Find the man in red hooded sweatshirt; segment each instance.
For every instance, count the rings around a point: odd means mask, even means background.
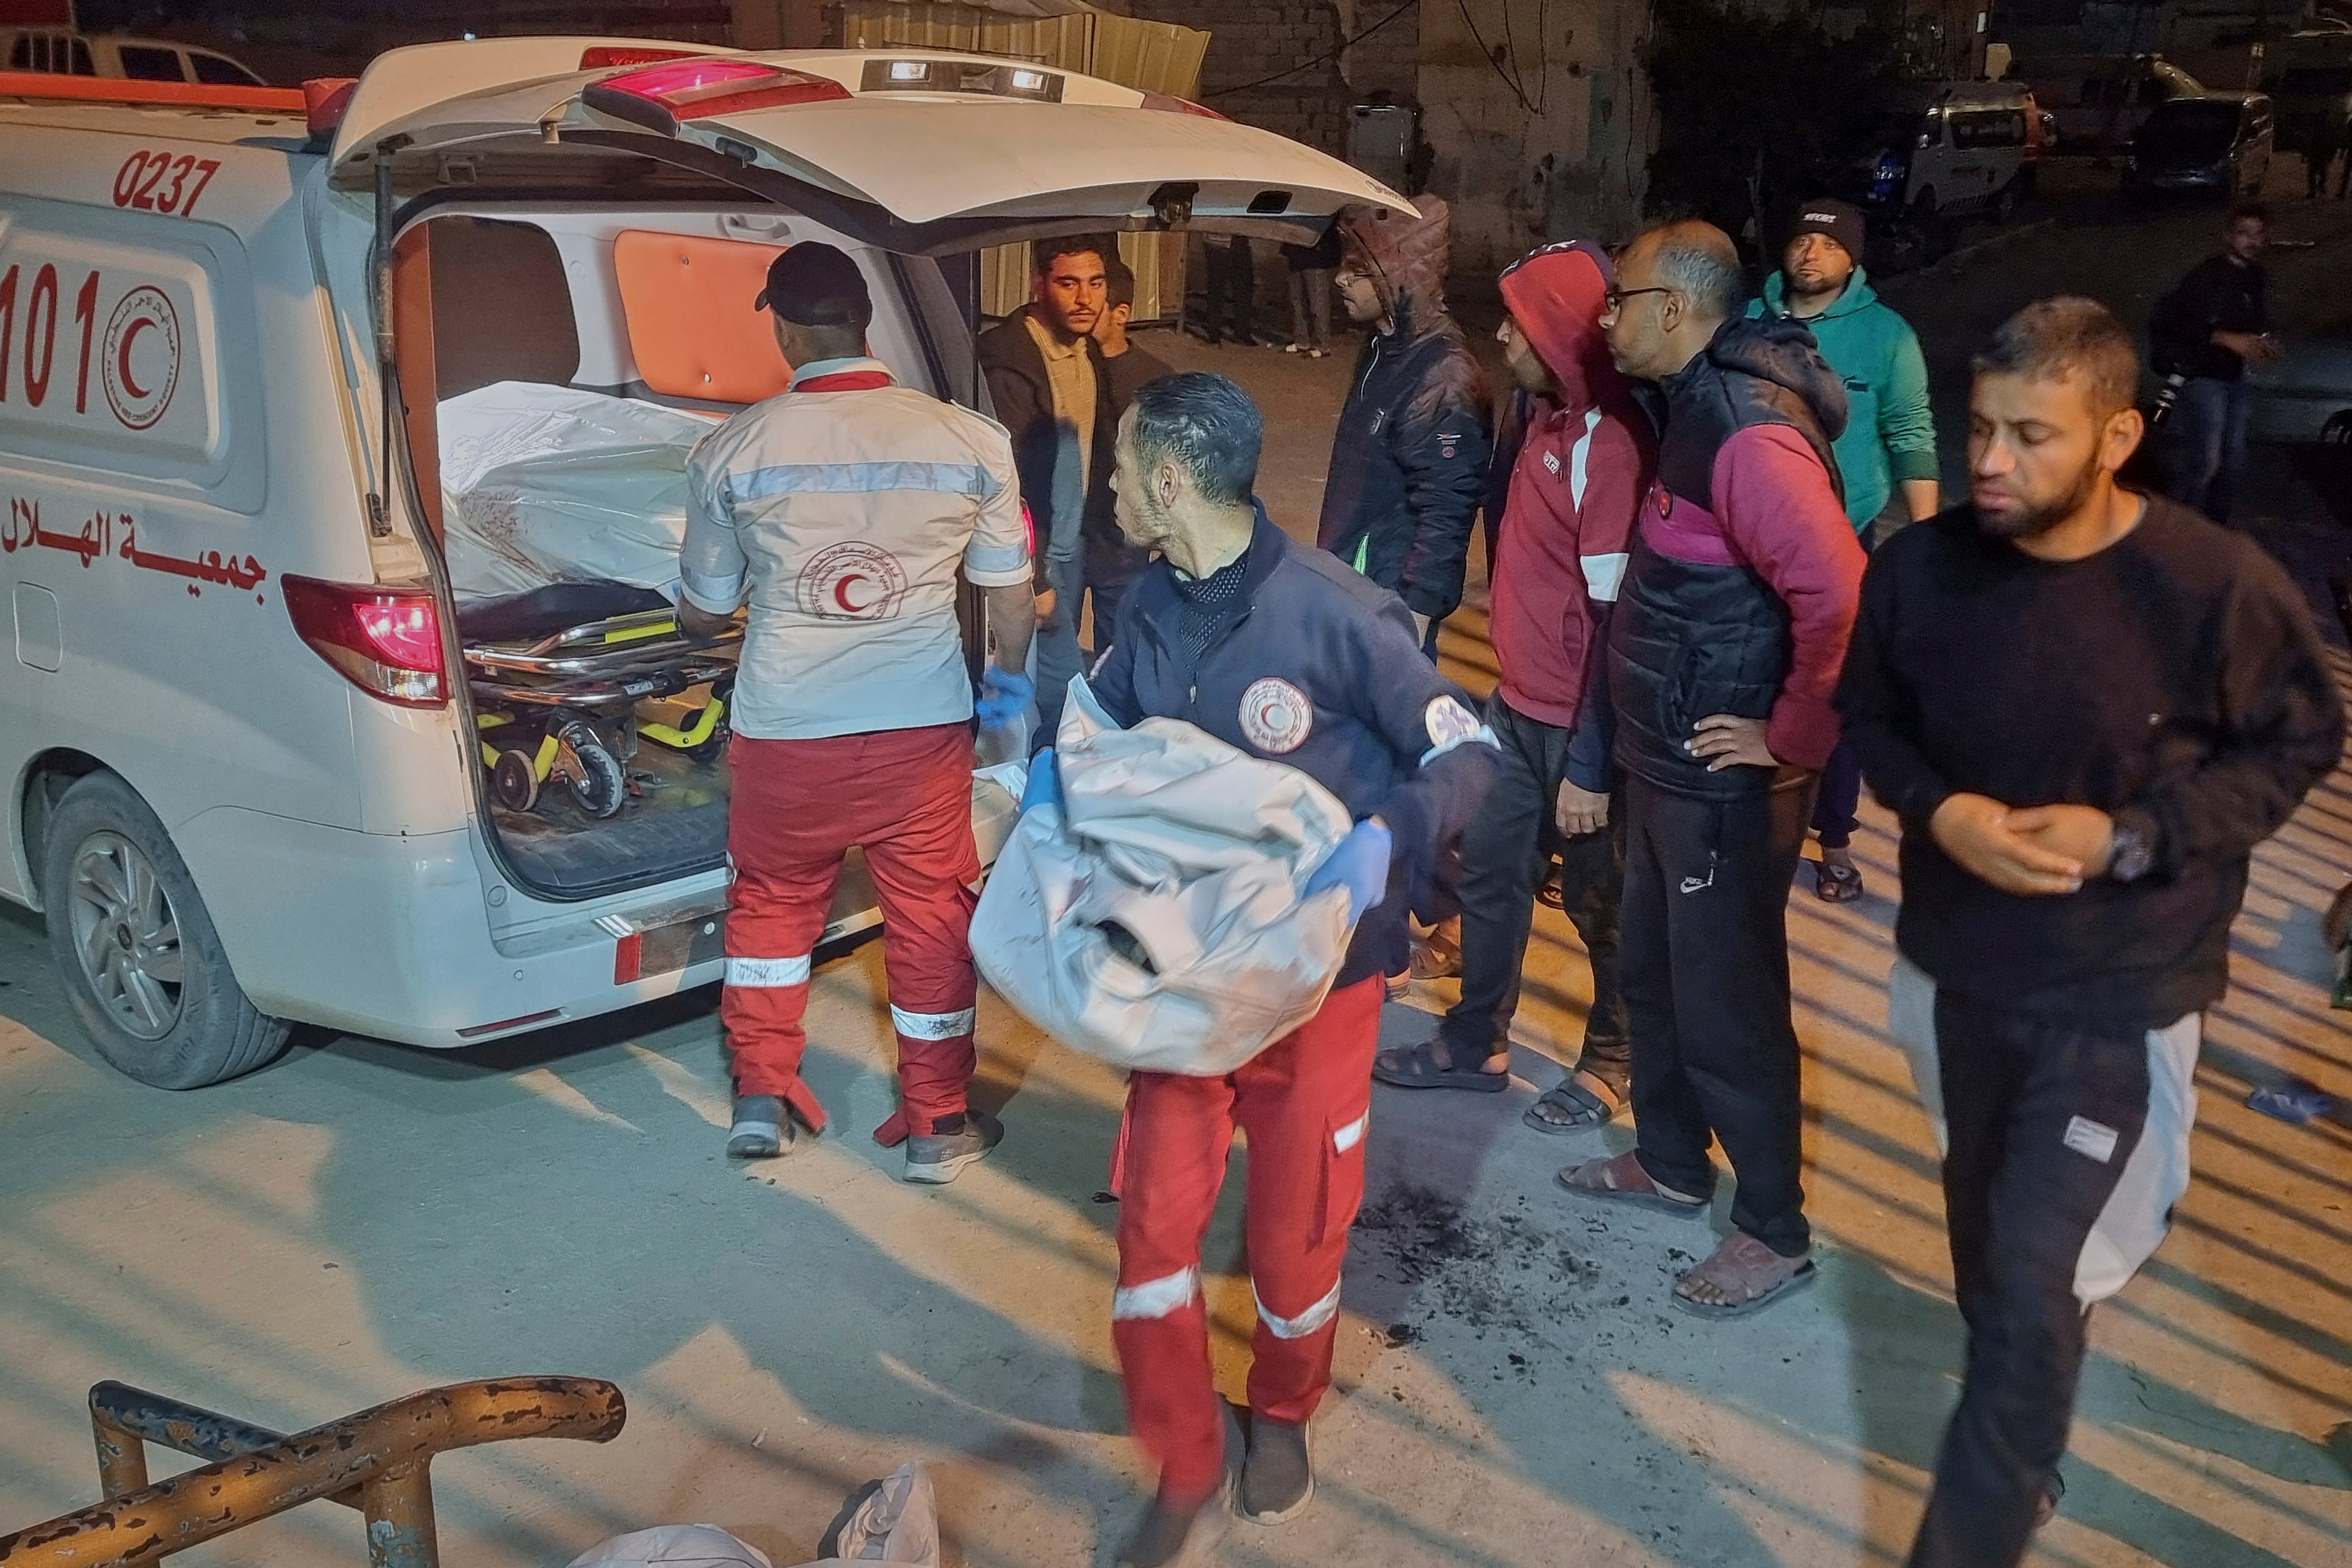
[[[1538,886],[1554,852],[1561,857],[1564,905],[1588,951],[1593,995],[1577,1069],[1525,1113],[1544,1132],[1577,1131],[1609,1121],[1628,1098],[1629,1052],[1617,973],[1617,908],[1623,858],[1611,823],[1611,765],[1604,680],[1607,625],[1655,463],[1651,428],[1612,362],[1599,321],[1614,270],[1599,247],[1580,239],[1545,246],[1506,270],[1499,282],[1507,314],[1496,336],[1527,408],[1495,546],[1489,632],[1502,676],[1485,714],[1503,752],[1496,782],[1463,839],[1457,895],[1462,908],[1462,993],[1433,1041],[1381,1053],[1374,1076],[1393,1087],[1499,1092],[1508,1084],[1508,1046]]]

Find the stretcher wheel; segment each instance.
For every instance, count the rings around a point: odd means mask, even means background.
[[[578,766],[567,781],[576,805],[588,816],[602,819],[617,814],[627,796],[626,774],[621,762],[585,725],[572,725],[560,737],[577,757]]]
[[[539,782],[531,755],[520,750],[509,749],[499,752],[492,771],[492,794],[498,804],[516,812],[530,812],[538,802]]]

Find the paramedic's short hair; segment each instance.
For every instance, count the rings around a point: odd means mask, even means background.
[[[1145,465],[1165,457],[1190,475],[1202,499],[1216,506],[1248,505],[1253,494],[1264,436],[1263,416],[1245,392],[1232,380],[1214,373],[1189,372],[1156,378],[1141,386],[1132,397],[1135,455]]]
[[[2023,308],[1997,329],[1990,346],[1972,360],[1977,374],[1993,373],[2021,374],[2038,380],[2056,380],[2073,374],[2085,378],[2095,414],[2102,418],[2134,405],[2138,381],[2138,357],[2131,334],[2106,306],[2084,297],[2068,296],[2041,300]]]
[[[1106,305],[1109,308],[1127,307],[1132,309],[1136,297],[1136,279],[1132,268],[1123,261],[1113,257],[1105,260],[1107,285]]]
[[[1105,235],[1079,235],[1032,241],[1031,263],[1033,277],[1042,278],[1047,275],[1055,260],[1064,256],[1092,255],[1104,264],[1107,272],[1118,257],[1116,239]]]
[[[1680,289],[1685,295],[1695,314],[1704,321],[1727,321],[1742,310],[1748,290],[1736,247],[1721,229],[1702,220],[1687,219],[1659,226],[1644,237],[1653,245],[1655,268],[1663,284]]]
[[[2233,228],[2241,222],[2248,220],[2260,221],[2267,226],[2270,221],[2270,213],[2265,204],[2257,198],[2240,197],[2231,203],[2225,214],[2225,229]]]

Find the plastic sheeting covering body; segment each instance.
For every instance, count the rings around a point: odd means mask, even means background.
[[[616,582],[662,591],[675,601],[687,510],[686,461],[695,444],[714,426],[710,418],[646,402],[541,384],[506,381],[449,399],[438,406],[447,556],[454,586],[461,599],[517,593],[558,582]]]

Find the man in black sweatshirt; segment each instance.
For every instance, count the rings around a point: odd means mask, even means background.
[[[2244,372],[2278,353],[2268,329],[2266,278],[2260,260],[2268,244],[2268,215],[2259,201],[2233,202],[2226,217],[2223,250],[2193,268],[2152,310],[2149,329],[2152,366],[2159,376],[2180,377],[2167,430],[2170,498],[2225,523],[2231,522],[2246,459],[2253,394]]]
[[[2200,1016],[2226,990],[2229,931],[2247,885],[2250,854],[2336,764],[2344,735],[2341,706],[2302,596],[2260,548],[2167,500],[2122,489],[2114,478],[2142,437],[2132,341],[2112,314],[2090,300],[2056,298],[2021,310],[1976,361],[1969,444],[1972,502],[1896,535],[1872,558],[1837,700],[1874,792],[1900,817],[1903,891],[1889,1014],[1938,1136],[1958,1301],[1969,1331],[1966,1378],[1910,1562],[1914,1568],[2002,1568],[2021,1559],[2067,1438],[2090,1306],[2118,1291],[2162,1240],[2171,1205],[2186,1189]]]

